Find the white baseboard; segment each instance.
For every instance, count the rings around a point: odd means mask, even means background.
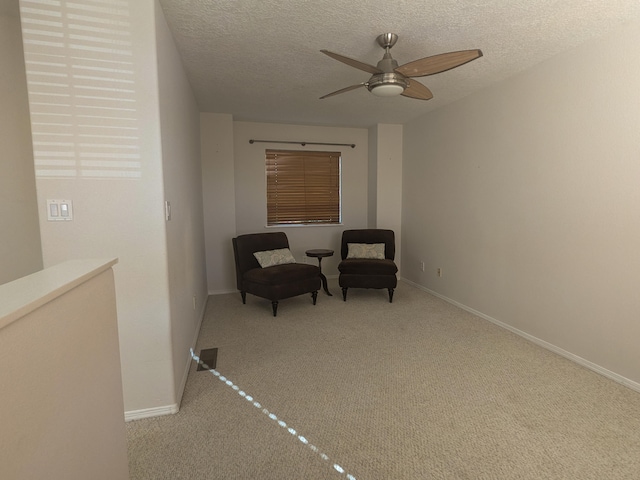
[[[147,418],[160,416],[178,413],[179,409],[179,404],[174,404],[170,405],[145,409],[129,411],[125,412],[125,421],[127,422]]]
[[[187,359],[181,383],[177,395],[178,403],[160,407],[130,411],[125,412],[125,421],[130,421],[159,416],[178,413],[185,388],[192,361],[193,361],[190,350],[187,355]],[[195,350],[195,347],[199,334],[204,317],[207,302],[205,301],[202,306],[197,327],[191,343],[191,349]]]
[[[187,360],[185,366],[181,383],[179,389],[177,393],[178,405],[178,410],[181,403],[182,399],[186,385],[187,380],[193,358],[192,359],[191,351],[195,351],[196,345],[202,324],[204,317],[206,309],[208,298],[203,304],[200,311],[198,323],[190,346],[190,350],[187,354]]]
[[[458,302],[418,284],[403,278],[402,281],[439,298],[445,301],[516,334],[540,346],[610,379],[627,387],[635,391],[640,392],[640,383],[636,382],[581,357],[548,342],[529,334],[503,322]]]

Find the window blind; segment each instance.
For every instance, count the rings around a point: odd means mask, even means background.
[[[266,150],[267,206],[267,225],[296,224],[336,224],[341,222],[340,173],[341,152],[306,151]]]

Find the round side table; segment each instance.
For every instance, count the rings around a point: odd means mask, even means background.
[[[316,258],[318,259],[318,264],[320,271],[320,275],[322,282],[323,288],[327,295],[332,296],[328,289],[326,276],[322,272],[321,264],[322,258],[333,256],[335,250],[325,249],[313,249],[305,251],[305,256]]]

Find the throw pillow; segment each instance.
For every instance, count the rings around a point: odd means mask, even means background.
[[[289,249],[290,248],[285,248],[281,249],[271,250],[267,251],[255,252],[254,255],[257,260],[262,268],[283,264],[296,263],[296,262]]]
[[[347,243],[348,249],[347,259],[351,258],[370,259],[385,259],[385,243],[375,244],[369,244],[351,243]]]

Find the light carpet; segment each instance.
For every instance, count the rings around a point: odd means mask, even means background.
[[[218,347],[216,371],[197,371],[193,361],[179,414],[135,421],[127,423],[131,479],[157,479],[345,479],[349,480],[430,479],[640,479],[640,394],[631,390],[401,281],[390,305],[386,290],[350,290],[347,302],[343,302],[335,280],[329,280],[333,298],[320,291],[316,307],[307,295],[281,301],[277,317],[271,316],[271,302],[249,295],[244,306],[239,294],[210,296],[196,350]]]

